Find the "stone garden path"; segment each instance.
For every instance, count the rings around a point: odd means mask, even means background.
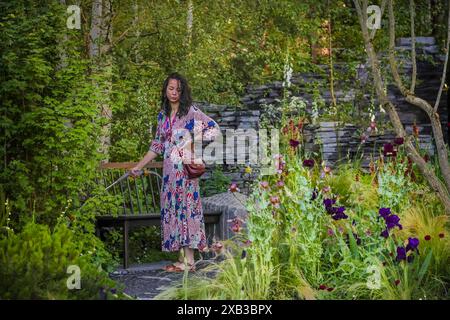
[[[166,289],[180,283],[184,274],[180,273],[167,272],[162,269],[166,265],[172,263],[172,261],[160,261],[158,262],[131,266],[127,269],[120,268],[110,274],[111,278],[119,283],[124,284],[125,288],[124,292],[131,297],[141,300],[151,300]],[[234,195],[229,192],[225,192],[208,197],[202,199],[202,204],[204,209],[211,213],[220,213],[219,227],[215,235],[220,239],[229,239],[233,234],[229,227],[229,220],[238,217],[244,220],[247,214],[245,207],[241,204],[248,198],[243,194],[235,193]],[[207,253],[203,260],[197,261],[196,266],[197,271],[214,262],[214,259],[208,259]]]
[[[163,270],[163,267],[168,264],[172,263],[172,261],[162,261],[158,262],[131,267],[127,269],[120,269],[110,274],[111,278],[119,283],[124,284],[125,288],[124,292],[128,295],[139,300],[152,300],[160,293],[169,287],[173,286],[180,282],[183,277],[183,273],[173,272],[167,272]],[[197,271],[203,268],[213,261],[211,260],[205,260],[197,262]]]

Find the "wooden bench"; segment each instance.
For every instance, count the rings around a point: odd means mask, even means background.
[[[107,228],[122,228],[123,244],[123,266],[126,270],[129,265],[129,233],[132,228],[144,226],[161,226],[160,205],[160,195],[162,184],[162,162],[150,162],[144,168],[144,174],[136,178],[132,179],[126,178],[115,185],[108,190],[109,193],[120,198],[122,203],[119,214],[107,214],[97,215],[96,220],[96,233],[98,237],[103,238],[102,229]],[[137,164],[133,162],[125,162],[121,163],[102,163],[100,166],[100,174],[98,182],[106,187],[110,185],[125,173]],[[210,213],[204,212],[205,226],[208,239],[213,237],[219,224],[220,213],[214,212]]]

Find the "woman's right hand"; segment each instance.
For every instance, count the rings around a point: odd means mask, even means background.
[[[142,174],[142,172],[141,168],[137,167],[133,167],[129,172],[130,176],[135,177],[137,177]]]

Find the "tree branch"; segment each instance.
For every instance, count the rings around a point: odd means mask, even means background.
[[[414,0],[410,0],[410,8],[411,30],[411,50],[412,68],[413,68],[412,72],[412,76],[410,90],[411,93],[414,94],[416,81],[417,73],[416,55],[415,44],[415,7]]]
[[[438,179],[433,170],[428,167],[425,161],[420,155],[414,146],[411,136],[407,136],[394,105],[392,103],[384,90],[378,58],[371,42],[367,27],[367,0],[363,0],[363,6],[364,10],[362,10],[359,0],[353,0],[356,8],[361,28],[366,51],[371,65],[371,69],[374,80],[375,87],[380,101],[388,113],[397,135],[401,137],[405,137],[405,145],[407,153],[415,164],[416,164],[430,186],[437,194],[441,202],[444,206],[447,214],[450,214],[450,200],[449,193],[444,184]]]
[[[440,103],[440,100],[442,92],[446,77],[446,73],[449,55],[450,34],[450,2],[449,0],[448,21],[447,30],[448,32],[447,37],[446,50],[445,55],[446,53],[444,67],[442,76],[441,81],[440,90],[439,88],[437,99],[434,106],[434,113],[435,111],[436,113]]]
[[[450,168],[447,149],[444,141],[442,129],[439,116],[427,101],[414,95],[403,86],[397,67],[394,54],[395,32],[395,19],[393,9],[393,0],[389,0],[389,33],[390,37],[389,54],[389,60],[393,76],[397,86],[405,98],[405,100],[413,105],[418,107],[424,111],[427,115],[429,117],[432,128],[440,167],[447,189],[450,190]]]
[[[393,8],[393,0],[388,0],[389,23],[389,61],[394,80],[398,88],[405,97],[407,95],[407,91],[403,84],[400,76],[398,72],[397,65],[395,58],[395,20]]]

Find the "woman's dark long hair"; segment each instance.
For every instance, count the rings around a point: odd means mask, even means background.
[[[170,102],[167,97],[166,94],[167,87],[170,79],[174,79],[179,81],[180,91],[181,91],[180,96],[179,103],[178,116],[182,117],[187,114],[192,103],[191,90],[187,81],[183,76],[175,72],[170,74],[166,79],[163,84],[161,99],[162,110],[164,110],[165,115],[169,117],[171,110]]]

